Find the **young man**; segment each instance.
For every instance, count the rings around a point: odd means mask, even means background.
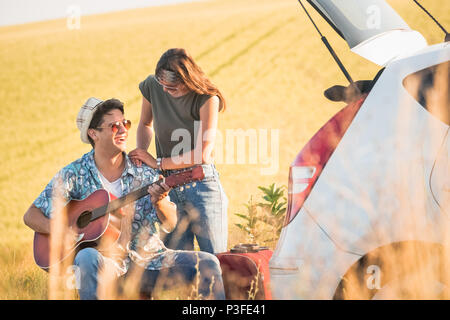
[[[124,221],[130,222],[122,226],[122,234],[118,242],[125,253],[121,258],[112,258],[101,254],[97,249],[90,247],[79,250],[75,255],[74,264],[80,271],[79,293],[80,299],[98,299],[99,273],[105,265],[113,266],[116,276],[126,278],[130,270],[139,268],[143,269],[140,288],[140,292],[147,292],[152,290],[162,270],[169,277],[180,277],[189,283],[198,276],[200,283],[197,293],[216,300],[225,298],[219,263],[215,256],[204,252],[178,251],[167,249],[158,236],[158,225],[166,232],[173,230],[177,223],[176,207],[167,197],[169,189],[164,183],[160,186],[154,184],[147,189],[150,195],[137,200],[125,212]],[[123,103],[116,99],[111,99],[104,101],[94,98],[89,98],[78,112],[77,124],[82,142],[92,144],[92,150],[59,171],[29,208],[24,217],[24,223],[36,232],[49,234],[52,226],[51,221],[70,200],[82,200],[98,189],[104,189],[115,196],[119,197],[158,180],[156,170],[144,165],[137,167],[129,159],[125,152],[128,131],[132,123],[124,118]]]

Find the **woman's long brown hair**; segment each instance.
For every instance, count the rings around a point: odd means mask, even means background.
[[[166,51],[161,57],[156,66],[155,75],[157,78],[161,78],[164,70],[175,72],[177,77],[177,80],[185,84],[190,90],[200,94],[205,94],[213,96],[218,96],[220,100],[219,111],[224,111],[226,108],[226,102],[223,96],[217,87],[209,80],[201,69],[185,49],[179,48],[173,48]]]

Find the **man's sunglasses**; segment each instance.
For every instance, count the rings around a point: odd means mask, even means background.
[[[117,133],[118,132],[121,125],[127,130],[129,130],[131,126],[131,121],[129,120],[125,120],[121,121],[118,121],[110,123],[109,123],[107,127],[96,127],[96,129],[111,128],[111,129],[113,133]]]

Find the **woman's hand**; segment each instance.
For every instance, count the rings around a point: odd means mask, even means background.
[[[150,167],[156,169],[157,167],[156,163],[156,159],[145,150],[138,148],[133,150],[132,150],[128,155],[133,163],[138,166],[141,166],[143,162],[144,163]]]

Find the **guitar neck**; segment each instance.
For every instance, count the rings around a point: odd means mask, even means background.
[[[204,177],[204,173],[202,167],[198,166],[196,168],[175,174],[147,185],[129,193],[117,199],[112,200],[107,204],[103,206],[96,209],[92,210],[92,215],[86,217],[91,221],[99,218],[109,213],[115,214],[116,211],[122,207],[139,199],[147,195],[149,186],[156,184],[160,184],[164,181],[166,185],[171,188],[187,183],[194,181],[201,181]],[[121,215],[116,215],[119,217]]]
[[[92,213],[91,221],[101,217],[109,213],[115,214],[116,211],[121,208],[128,204],[133,202],[147,195],[148,195],[148,187],[160,181],[152,183],[131,192],[126,195],[111,201],[107,204],[98,208],[93,210]]]

